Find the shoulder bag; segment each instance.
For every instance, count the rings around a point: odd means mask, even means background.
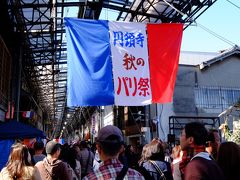
[[[117,174],[116,180],[123,180],[128,170],[128,167],[124,165],[122,169],[118,175]]]
[[[165,180],[166,180],[166,178],[164,174],[160,168],[155,161],[149,160],[149,161],[154,167],[157,171],[162,179]]]

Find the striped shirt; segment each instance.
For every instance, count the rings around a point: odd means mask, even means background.
[[[87,179],[94,180],[111,180],[116,179],[117,175],[122,170],[123,166],[119,160],[115,159],[109,159],[111,160],[104,161],[99,167],[99,169],[98,169],[93,172],[92,172],[85,177],[84,180],[89,180]],[[129,168],[126,175],[125,174],[124,180],[136,180],[134,179],[142,180],[140,179],[144,180],[144,177],[138,172],[137,171],[130,168]]]

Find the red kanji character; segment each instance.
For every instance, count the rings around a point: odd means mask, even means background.
[[[140,96],[144,96],[145,97],[147,95],[149,95],[148,88],[149,90],[149,79],[147,78],[140,78],[138,84],[138,89],[140,90],[139,94]]]
[[[137,92],[137,80],[135,76],[134,79],[134,86],[135,84],[134,89],[134,93],[133,91],[132,96],[135,96]]]
[[[128,88],[126,80],[127,81],[130,79],[127,77],[122,77],[123,82],[124,84],[126,96],[129,96],[129,92]],[[131,79],[130,80],[131,82]]]
[[[145,62],[143,58],[138,58],[137,61],[137,65],[141,65],[144,66]]]
[[[127,81],[130,79],[127,77],[122,77],[122,80],[119,76],[118,79],[118,83],[119,81],[118,86],[117,94],[119,95],[121,92],[122,86],[122,82],[123,80],[123,84],[125,89],[126,96],[129,96],[129,92],[127,84],[126,80]]]
[[[123,61],[124,61],[123,66],[125,66],[125,69],[129,70],[130,69],[134,68],[136,70],[137,69],[134,64],[135,58],[134,56],[130,55],[130,57],[128,57],[128,53],[125,53]]]
[[[121,91],[121,80],[119,76],[118,79],[118,87],[117,94],[119,95]]]
[[[121,77],[123,78],[118,77],[118,85],[117,94],[119,95],[121,92],[122,86],[122,82],[123,80],[123,85],[125,89],[126,96],[129,96],[129,90],[133,88],[135,89],[133,91],[132,96],[135,96],[137,92],[137,81],[136,77],[133,78],[133,82],[132,83],[132,79],[128,77]],[[134,84],[134,87],[133,86]]]

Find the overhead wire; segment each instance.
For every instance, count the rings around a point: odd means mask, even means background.
[[[204,26],[199,23],[196,22],[197,26],[201,28],[210,34],[211,34],[219,39],[232,46],[233,46],[237,45],[231,41],[216,33]]]
[[[190,21],[195,22],[197,26],[198,27],[202,28],[204,30],[217,38],[228,44],[232,46],[235,46],[236,44],[220,35],[209,29],[203,25],[197,22],[196,21],[194,18],[190,18]],[[177,12],[183,16],[187,16],[188,15],[182,12],[171,4],[165,0],[163,0],[163,1]],[[240,9],[239,7],[228,0],[225,0],[239,8]]]
[[[240,9],[240,7],[234,3],[229,0],[225,0],[237,8]]]

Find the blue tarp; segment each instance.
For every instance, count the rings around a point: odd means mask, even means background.
[[[20,122],[14,121],[16,120],[11,120],[11,121],[3,123],[0,124],[0,140],[5,139],[15,139],[32,138],[37,138],[35,137],[45,138],[46,136],[43,131],[40,130],[29,125]]]
[[[10,153],[10,149],[11,145],[15,142],[15,139],[35,138],[45,138],[46,136],[43,131],[40,130],[29,125],[19,122],[18,122],[14,120],[10,120],[12,121],[5,122],[0,124],[0,170],[4,167],[8,159]]]
[[[14,140],[0,140],[0,172],[1,170],[4,166],[5,166],[7,161],[8,161],[8,159],[10,152],[11,149],[10,149],[12,145],[14,142]]]

